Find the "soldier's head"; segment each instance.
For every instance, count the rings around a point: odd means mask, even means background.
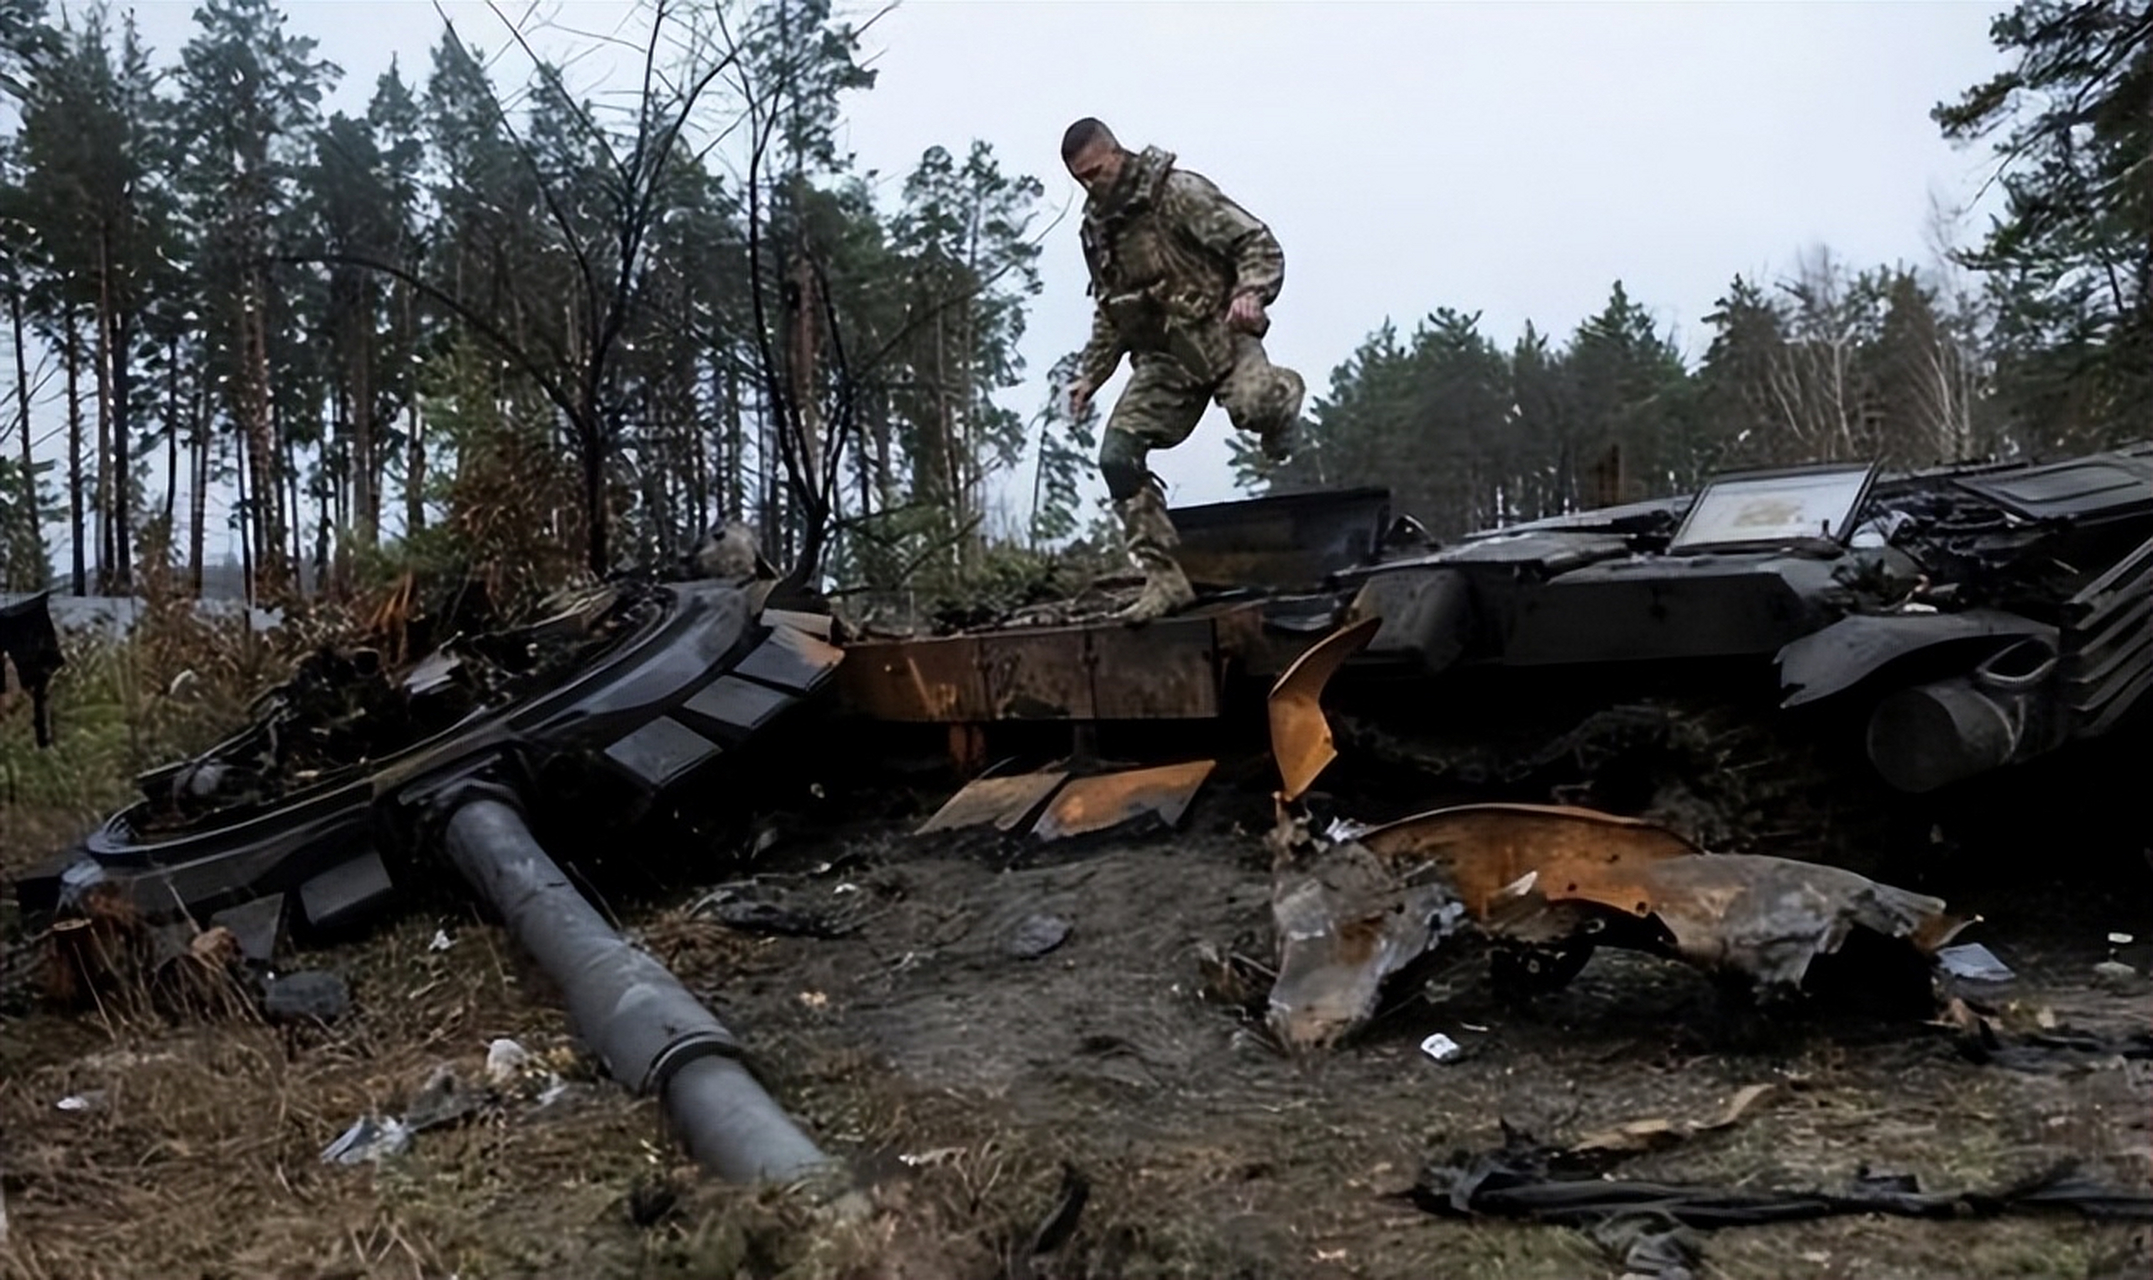
[[[1091,193],[1097,194],[1111,187],[1120,174],[1126,154],[1109,128],[1097,118],[1087,117],[1075,122],[1065,131],[1061,146],[1062,157],[1072,176]]]

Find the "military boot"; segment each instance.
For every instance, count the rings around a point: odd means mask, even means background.
[[[1116,505],[1123,523],[1125,543],[1131,560],[1144,572],[1145,580],[1139,597],[1115,616],[1131,624],[1147,622],[1193,603],[1196,595],[1172,553],[1179,542],[1160,491],[1148,485],[1131,498]]]
[[[1290,458],[1296,446],[1301,408],[1305,397],[1305,381],[1295,370],[1281,368],[1276,371],[1278,409],[1267,416],[1258,440],[1263,456],[1272,463],[1282,463]]]

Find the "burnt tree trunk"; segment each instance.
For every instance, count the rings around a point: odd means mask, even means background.
[[[191,462],[189,558],[191,589],[198,599],[203,589],[206,536],[206,502],[210,468],[209,436],[205,385],[197,385],[190,415],[190,452]]]
[[[17,420],[20,431],[22,501],[26,530],[32,535],[32,545],[42,554],[41,524],[38,513],[30,403],[31,398],[26,357],[25,320],[19,287],[10,287],[8,295],[16,378]],[[50,565],[40,567],[38,581],[23,584],[34,589],[41,588],[50,572]]]
[[[71,587],[77,597],[89,594],[85,543],[84,478],[82,472],[82,414],[79,379],[81,354],[79,333],[71,307],[63,318],[63,354],[67,423],[71,545]]]
[[[177,337],[168,341],[166,373],[166,397],[163,421],[167,446],[167,475],[162,513],[168,541],[176,546],[176,531],[173,526],[177,485],[180,423],[178,394]]]

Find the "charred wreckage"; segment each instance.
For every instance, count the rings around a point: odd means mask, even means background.
[[[319,652],[259,704],[255,722],[203,754],[142,776],[142,799],[14,886],[25,917],[60,932],[102,900],[143,917],[229,931],[263,965],[283,942],[377,917],[436,866],[455,869],[559,982],[579,1033],[623,1085],[658,1095],[697,1157],[725,1176],[791,1178],[827,1159],[754,1082],[732,1033],[592,909],[545,847],[569,857],[654,821],[757,805],[747,772],[880,732],[938,736],[964,785],[917,830],[1039,842],[1182,817],[1217,765],[1184,745],[1267,733],[1276,784],[1270,1029],[1289,1048],[1332,1044],[1372,1017],[1381,985],[1456,934],[1479,934],[1503,977],[1531,988],[1566,982],[1598,945],[1638,947],[1771,992],[1800,987],[1816,961],[1860,937],[1928,966],[1964,924],[1939,899],[1869,879],[1816,830],[1797,831],[1786,858],[1736,829],[1684,818],[1663,785],[1621,794],[1556,778],[1600,741],[1615,773],[1640,755],[1621,744],[1655,723],[1662,737],[1730,708],[1754,741],[1806,749],[1835,786],[1867,787],[1910,806],[2125,728],[2153,684],[2153,445],[2042,464],[1997,464],[1888,475],[1861,464],[1724,474],[1693,494],[1508,526],[1440,546],[1375,488],[1289,494],[1174,511],[1197,605],[1136,628],[1076,601],[1049,601],[986,625],[926,636],[857,635],[812,601],[772,601],[770,578],[619,580],[561,595],[541,618],[507,630],[460,629],[410,651]],[[1413,767],[1440,806],[1364,824],[1313,785],[1342,750]],[[51,625],[35,602],[0,615],[0,641],[45,718],[43,685],[58,663]],[[1058,744],[1033,773],[984,768],[1017,742]],[[1118,754],[1152,760],[1134,769],[1102,762],[1108,738]]]

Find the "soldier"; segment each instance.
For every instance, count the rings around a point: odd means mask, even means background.
[[[1260,341],[1270,325],[1266,310],[1282,288],[1283,253],[1271,231],[1198,174],[1174,167],[1174,155],[1156,148],[1129,153],[1101,121],[1086,117],[1067,128],[1061,153],[1070,172],[1088,191],[1081,234],[1095,305],[1091,336],[1070,389],[1070,409],[1079,416],[1129,352],[1134,372],[1103,433],[1099,465],[1120,516],[1129,556],[1146,574],[1142,594],[1119,615],[1130,622],[1148,621],[1194,601],[1194,593],[1172,553],[1178,542],[1161,489],[1145,465],[1149,449],[1178,446],[1192,432],[1210,399],[1225,407],[1235,427],[1258,435],[1264,455],[1276,462],[1288,457],[1305,390],[1300,374],[1271,364]]]

